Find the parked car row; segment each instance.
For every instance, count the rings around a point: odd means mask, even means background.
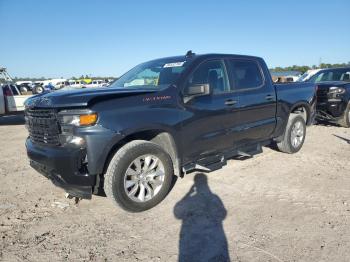
[[[83,80],[85,79],[78,80],[56,79],[50,79],[52,80],[38,81],[33,82],[31,81],[20,81],[16,82],[17,86],[22,93],[31,92],[34,94],[40,94],[46,91],[51,91],[58,90],[63,88],[67,89],[90,88],[104,87],[110,84],[111,80],[103,80],[99,79],[95,80]]]

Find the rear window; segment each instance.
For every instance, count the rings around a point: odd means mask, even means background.
[[[263,77],[259,66],[255,61],[247,60],[236,60],[234,59],[229,61],[232,71],[234,84],[234,88],[237,90],[247,89],[251,89],[260,87],[263,83]]]

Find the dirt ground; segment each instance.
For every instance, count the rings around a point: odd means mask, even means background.
[[[22,117],[2,117],[0,124],[0,261],[178,261],[222,261],[227,254],[231,261],[350,261],[350,130],[335,126],[319,125],[308,128],[305,145],[298,154],[290,155],[277,152],[269,148],[264,148],[264,153],[247,160],[232,160],[221,170],[207,174],[191,174],[179,180],[169,195],[161,204],[147,212],[136,214],[127,213],[115,207],[106,197],[94,197],[91,201],[83,200],[76,206],[72,200],[65,199],[63,191],[29,167],[23,143],[27,135]]]

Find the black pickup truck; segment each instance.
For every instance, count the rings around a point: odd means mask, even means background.
[[[318,83],[317,100],[317,112],[316,119],[318,120],[330,122],[338,124],[343,127],[350,128],[350,82],[340,81],[342,82],[328,82]]]
[[[59,91],[33,97],[26,101],[25,118],[29,136],[25,143],[31,166],[67,192],[72,196],[89,199],[94,194],[106,193],[109,198],[123,208],[132,212],[139,212],[153,207],[164,199],[177,178],[194,171],[209,172],[220,168],[226,164],[227,159],[236,156],[250,156],[262,152],[262,146],[276,143],[281,152],[292,153],[298,152],[304,143],[307,125],[312,123],[315,115],[316,90],[314,84],[306,83],[297,83],[274,85],[264,60],[257,57],[237,55],[213,54],[197,55],[189,51],[186,55],[159,59],[140,64],[129,71],[107,88],[83,90]]]
[[[306,74],[306,79],[302,81],[316,84],[318,89],[317,94],[317,112],[316,119],[318,120],[332,122],[348,128],[350,127],[350,67],[345,67],[341,68],[331,68],[318,70],[313,74],[311,76]]]

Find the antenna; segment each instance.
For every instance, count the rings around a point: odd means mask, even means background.
[[[193,50],[189,50],[189,52],[188,50],[185,56],[187,57],[190,57],[195,55],[196,54],[191,51]]]

